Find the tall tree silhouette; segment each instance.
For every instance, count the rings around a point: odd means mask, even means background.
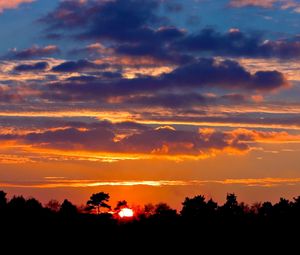
[[[43,206],[42,205],[37,199],[33,198],[29,198],[27,201],[26,199],[25,208],[28,214],[40,214],[43,209]]]
[[[77,212],[77,207],[71,203],[71,202],[66,199],[65,199],[62,204],[60,208],[59,213],[65,216],[72,216],[76,215],[78,211]]]
[[[272,214],[273,210],[273,206],[271,202],[264,202],[260,208],[259,209],[259,215],[265,217],[270,217]]]
[[[300,212],[300,196],[296,197],[293,198],[294,202],[293,203],[293,208],[297,211],[295,212]]]
[[[101,207],[110,209],[112,207],[105,202],[108,202],[110,197],[108,193],[100,192],[99,193],[91,194],[93,195],[89,198],[91,199],[87,201],[87,205],[95,209],[96,207],[97,211],[97,214],[100,214]]]
[[[23,213],[25,208],[26,202],[25,198],[22,196],[15,196],[9,201],[8,206],[9,210],[10,210],[14,213],[22,214]]]
[[[210,216],[213,216],[217,208],[217,203],[216,203],[211,199],[207,202],[205,201],[205,197],[201,195],[199,195],[192,198],[185,198],[185,201],[182,203],[183,207],[181,211],[181,215],[186,218],[192,219],[193,218],[197,218],[199,219],[204,217],[206,218]]]
[[[122,209],[127,207],[128,205],[126,200],[121,200],[123,201],[118,201],[116,207],[113,209],[116,211],[118,211]]]
[[[274,206],[275,211],[278,216],[283,216],[288,214],[291,208],[291,204],[289,200],[282,198],[280,198],[280,201],[276,204]]]
[[[58,212],[60,208],[61,204],[59,203],[60,202],[54,199],[52,199],[44,206],[54,212]]]
[[[0,191],[0,210],[5,208],[7,204],[7,200],[6,195],[7,195],[4,191]]]
[[[164,203],[157,203],[159,204],[155,205],[155,212],[154,216],[159,219],[163,219],[172,220],[176,217],[177,217],[177,212],[176,210],[171,208],[168,204]]]
[[[229,193],[228,195],[227,193],[226,201],[224,205],[222,206],[221,210],[224,216],[231,217],[235,216],[239,216],[243,214],[243,208],[238,204],[237,197],[234,193]]]

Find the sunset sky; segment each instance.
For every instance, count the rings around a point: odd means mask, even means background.
[[[45,203],[53,198],[60,200],[67,198],[79,205],[87,201],[91,193],[101,191],[110,193],[112,203],[125,199],[132,205],[165,202],[178,209],[185,197],[201,194],[222,203],[228,191],[236,193],[239,199],[250,204],[264,200],[276,201],[281,197],[291,198],[300,194],[300,1],[296,0],[60,0],[0,0],[0,189],[8,193],[9,197],[16,195],[33,196]]]

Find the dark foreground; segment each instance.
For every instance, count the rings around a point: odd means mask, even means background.
[[[0,208],[1,248],[0,254],[14,254],[18,253],[27,254],[33,253],[44,254],[70,254],[74,253],[93,254],[117,254],[121,252],[128,254],[159,254],[163,253],[170,254],[175,252],[181,254],[213,254],[217,253],[242,254],[254,253],[259,254],[270,254],[274,252],[281,254],[299,254],[300,234],[300,199],[295,199],[291,202],[282,198],[277,204],[266,203],[249,207],[236,202],[236,197],[227,197],[227,201],[224,205],[220,206],[210,200],[206,202],[201,195],[184,201],[182,210],[179,214],[165,204],[158,205],[150,212],[145,210],[132,218],[121,219],[106,213],[98,215],[80,212],[73,207],[66,208],[55,211],[42,206],[35,200],[22,200],[2,203]]]

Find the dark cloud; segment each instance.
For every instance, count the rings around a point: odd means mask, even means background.
[[[48,99],[61,100],[70,100],[74,101],[89,100],[96,101],[101,99],[105,100],[111,97],[120,97],[132,96],[142,94],[158,95],[158,93],[170,93],[175,90],[181,93],[186,93],[203,89],[207,90],[214,88],[238,91],[271,91],[285,87],[288,83],[282,73],[275,71],[260,71],[253,74],[247,71],[235,61],[229,60],[201,59],[196,62],[179,67],[171,72],[157,77],[148,76],[131,79],[122,78],[118,79],[106,80],[99,78],[95,81],[88,78],[85,83],[83,78],[81,82],[67,81],[56,83],[51,83],[44,92],[43,96]]]
[[[30,48],[21,50],[19,50],[15,49],[11,50],[7,56],[8,58],[17,59],[29,59],[43,57],[48,57],[52,55],[60,53],[60,49],[55,45],[50,45],[43,47],[37,46],[35,45]]]
[[[231,140],[231,136],[221,132],[213,132],[207,136],[207,134],[195,131],[187,131],[175,130],[171,128],[167,127],[157,128],[158,129],[149,130],[139,134],[135,134],[127,137],[120,142],[125,149],[125,151],[136,152],[134,153],[142,152],[147,153],[170,154],[185,154],[200,155],[213,149],[218,150],[223,150],[226,148],[232,147],[239,150],[244,150],[249,149],[247,145],[243,143],[244,147],[234,145]]]
[[[134,43],[131,42],[119,44],[113,47],[115,53],[121,55],[125,55],[137,57],[142,57],[147,56],[164,62],[178,64],[184,64],[190,62],[194,60],[193,56],[175,51],[169,48],[170,43],[184,37],[186,32],[175,27],[161,27],[153,32],[153,37],[146,40]]]
[[[22,138],[26,143],[40,145],[52,148],[65,149],[72,150],[70,149],[85,150],[110,150],[114,144],[113,139],[115,134],[110,130],[104,127],[98,127],[85,132],[79,131],[79,130],[74,128],[70,128],[63,130],[51,131],[47,131],[43,133],[31,133]]]
[[[54,30],[57,37],[61,31],[61,35],[70,36],[70,33],[78,39],[97,40],[110,42],[111,49],[118,54],[128,55],[137,57],[150,56],[156,59],[178,64],[186,63],[194,60],[195,56],[208,56],[259,57],[268,58],[275,57],[285,59],[296,58],[300,58],[300,45],[299,38],[272,40],[267,40],[263,34],[253,33],[244,33],[237,29],[230,29],[228,32],[222,33],[210,28],[206,28],[196,33],[190,33],[177,27],[171,25],[169,19],[162,16],[159,7],[163,6],[170,11],[180,11],[182,7],[175,2],[169,3],[168,1],[150,0],[141,1],[137,0],[93,1],[62,1],[56,9],[40,20],[48,26],[47,33],[52,34]],[[200,23],[197,19],[193,21],[193,17],[191,15],[192,22]]]
[[[100,78],[96,76],[85,75],[81,75],[79,76],[74,76],[67,78],[68,81],[77,82],[93,82],[98,81],[96,80]]]
[[[267,91],[280,88],[284,86],[288,83],[282,73],[275,71],[260,71],[252,74],[243,68],[240,64],[235,61],[231,60],[202,59],[191,64],[177,68],[173,72],[163,75],[164,81],[171,85],[179,87],[194,87],[213,86],[222,88],[237,89]]]
[[[83,4],[78,1],[62,1],[55,11],[49,14],[41,20],[52,30],[58,31],[60,30],[67,34],[71,30],[77,39],[94,39],[103,41],[109,41],[115,43],[110,48],[118,54],[134,56],[139,57],[146,56],[165,61],[179,63],[188,61],[193,58],[184,54],[180,55],[177,51],[172,52],[168,47],[170,43],[179,39],[185,36],[186,31],[173,26],[168,25],[168,21],[165,17],[160,17],[156,14],[161,3],[159,0],[145,0],[147,1],[131,0],[126,1],[120,0],[114,1],[87,1]],[[90,55],[92,50],[97,50],[98,54],[100,50],[93,47],[82,49],[75,49],[74,52],[80,54],[84,51],[88,51]],[[165,4],[168,6],[178,10],[179,5],[173,4]],[[160,25],[164,22],[164,26]]]
[[[274,113],[270,114],[264,114],[257,112],[252,113],[246,112],[241,114],[229,112],[219,112],[220,116],[210,116],[209,113],[207,114],[197,111],[191,111],[188,107],[188,110],[184,110],[180,111],[176,110],[172,115],[167,115],[154,112],[141,114],[142,118],[149,119],[154,122],[164,122],[171,123],[175,122],[188,123],[209,123],[213,126],[217,126],[221,123],[225,125],[230,127],[233,125],[244,127],[252,126],[271,129],[275,127],[285,129],[295,129],[295,127],[300,127],[300,118],[299,114],[291,114],[287,113],[283,114],[278,114]],[[258,106],[253,105],[253,109]],[[242,106],[239,110],[243,110]]]
[[[300,58],[300,41],[295,38],[295,40],[281,40],[273,41],[264,39],[261,34],[246,34],[237,29],[232,29],[225,33],[218,32],[210,28],[202,30],[198,33],[188,35],[183,39],[177,42],[173,45],[176,49],[188,52],[209,53],[215,56],[232,56],[237,57],[241,56],[250,57],[261,57],[268,58],[275,57],[284,59],[295,58]]]
[[[203,106],[220,105],[224,104],[225,105],[235,104],[236,105],[245,103],[249,103],[248,98],[241,94],[231,94],[220,96],[207,96],[195,93],[187,94],[174,94],[168,93],[170,94],[163,94],[144,96],[136,96],[127,98],[121,103],[125,105],[130,105],[142,107],[163,107],[173,109],[173,108],[177,109],[181,108],[185,109],[189,109],[193,107]]]
[[[114,79],[118,79],[122,78],[122,73],[120,72],[116,72],[118,71],[114,72],[107,71],[99,73],[103,78]]]
[[[67,61],[52,68],[52,71],[57,72],[79,72],[100,70],[109,67],[109,65],[107,64],[96,64],[87,60],[80,60],[76,61]]]
[[[50,29],[76,29],[81,27],[85,27],[85,31],[80,33],[81,37],[92,38],[111,39],[121,41],[133,41],[146,40],[153,36],[153,30],[145,25],[158,22],[158,18],[155,13],[159,5],[159,0],[147,0],[143,1],[133,0],[124,1],[120,0],[114,1],[88,1],[84,2],[76,1],[64,1],[60,3],[56,10],[40,20],[50,26]]]
[[[115,47],[115,51],[118,53],[132,55],[143,56],[147,55],[159,58],[163,58],[171,55],[166,52],[165,43],[180,38],[184,36],[185,32],[174,27],[161,27],[153,33],[153,37],[151,40],[147,40],[137,43],[133,43],[135,44],[130,43],[120,44],[119,46]]]
[[[93,9],[90,9],[90,1],[82,2],[78,0],[70,0],[66,1],[61,1],[56,9],[40,19],[38,20],[43,23],[44,23],[48,26],[48,30],[52,31],[50,35],[55,31],[54,35],[59,35],[57,30],[62,29],[67,29],[74,28],[80,26],[85,26],[87,23],[91,14],[95,12]],[[96,5],[97,7],[96,1],[94,1]]]
[[[43,71],[48,69],[49,68],[49,64],[48,63],[43,61],[44,62],[39,62],[32,64],[24,64],[18,65],[14,67],[14,71],[21,72],[28,72]]]
[[[167,127],[150,128],[137,123],[128,122],[113,124],[109,122],[101,122],[86,125],[84,130],[80,129],[76,126],[68,128],[41,132],[32,132],[24,135],[10,134],[4,134],[0,135],[0,140],[16,140],[22,143],[30,144],[36,147],[50,148],[64,150],[80,150],[119,153],[126,153],[176,155],[200,155],[215,150],[224,150],[228,148],[234,149],[240,151],[244,151],[249,149],[246,141],[253,141],[252,137],[237,135],[227,132],[222,132],[211,130],[208,132],[199,130],[191,131],[175,130],[174,128],[166,126]],[[126,137],[116,139],[120,132]],[[79,127],[85,125],[78,123]]]
[[[184,107],[184,108],[202,105],[206,105],[209,101],[205,96],[194,93],[195,94],[183,94],[185,95],[177,94],[169,94],[142,96],[128,97],[130,98],[125,99],[123,103],[125,104],[142,107],[155,107],[160,106],[158,107],[175,108],[180,108]]]

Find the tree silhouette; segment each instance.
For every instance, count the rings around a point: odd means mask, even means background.
[[[210,199],[209,201],[208,199],[207,206],[208,212],[212,214],[216,214],[215,213],[218,208],[218,204],[212,199]]]
[[[4,191],[0,191],[0,210],[5,208],[7,205],[7,200],[6,195],[7,195]]]
[[[58,212],[60,208],[61,204],[59,203],[60,202],[54,199],[52,199],[44,206],[54,212]]]
[[[59,213],[66,216],[72,216],[76,215],[78,211],[77,212],[77,207],[71,203],[71,202],[66,199],[65,199],[62,204],[60,208]]]
[[[87,205],[94,209],[96,208],[97,210],[97,214],[100,214],[100,211],[101,207],[110,209],[111,207],[105,202],[108,202],[110,197],[108,193],[100,192],[99,193],[91,194],[93,195],[89,198],[91,199],[87,201]]]
[[[207,202],[205,201],[205,197],[201,195],[199,195],[192,198],[185,198],[185,201],[182,203],[183,207],[181,211],[181,215],[186,219],[199,221],[200,220],[206,220],[215,216],[218,206],[216,202],[215,202],[211,199]]]
[[[243,214],[243,207],[238,205],[237,196],[233,193],[228,193],[226,197],[226,201],[224,205],[222,206],[221,210],[224,216],[230,217],[239,216]]]
[[[259,215],[263,216],[264,217],[270,217],[272,215],[273,207],[272,203],[270,202],[264,202],[261,207],[260,209],[259,207]]]
[[[276,204],[274,205],[274,209],[277,215],[282,216],[283,216],[289,213],[289,212],[291,208],[291,204],[289,200],[282,198],[280,198],[280,201]]]
[[[227,194],[225,206],[231,209],[235,209],[238,206],[237,197],[234,193],[229,193],[231,194]]]
[[[128,207],[127,201],[125,200],[121,200],[123,201],[118,201],[116,207],[113,209],[116,211],[118,211],[124,208]]]
[[[164,203],[160,203],[155,206],[155,216],[157,216],[159,218],[171,219],[177,216],[177,211],[171,208],[168,204]]]
[[[26,202],[25,198],[22,196],[15,196],[9,201],[8,206],[9,210],[10,210],[14,213],[21,213],[23,212],[25,208]]]
[[[143,215],[146,217],[148,217],[154,214],[155,212],[155,206],[151,203],[147,203],[149,204],[144,205],[143,211]]]
[[[42,209],[43,211],[43,207],[42,205],[39,201],[34,198],[31,198],[27,200],[26,199],[25,208],[27,212],[27,213],[32,214],[37,214],[41,212]]]
[[[300,212],[300,196],[296,197],[293,198],[294,201],[292,205],[292,207],[297,211],[295,212]]]

